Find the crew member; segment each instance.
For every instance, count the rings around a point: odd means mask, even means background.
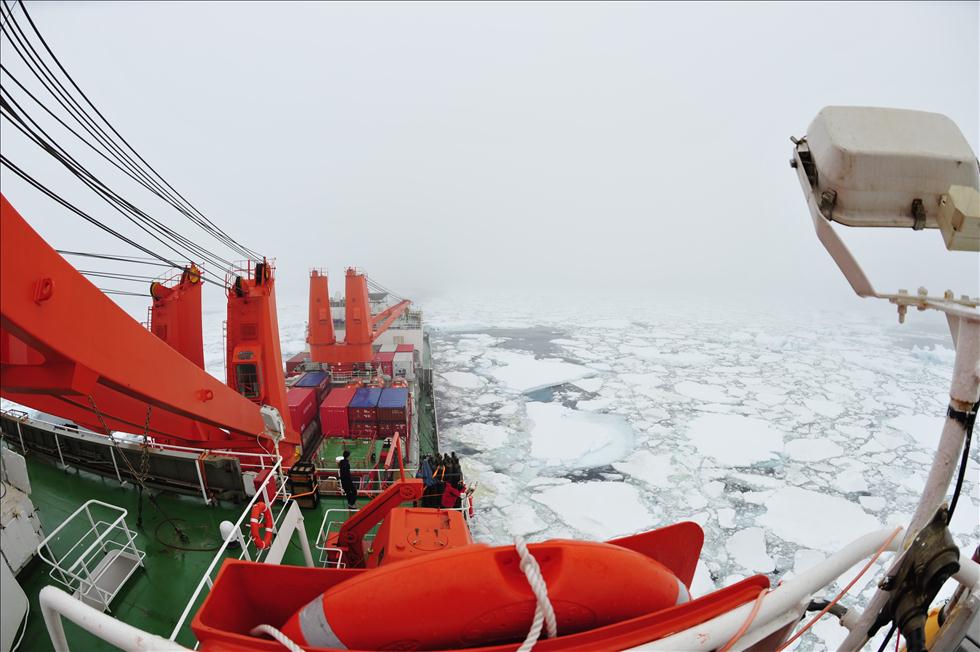
[[[465,493],[466,489],[462,482],[458,481],[454,483],[446,482],[444,491],[442,497],[442,507],[445,509],[457,508],[460,506],[462,497]]]
[[[349,459],[350,455],[350,451],[346,450],[343,453],[343,458],[339,464],[339,471],[342,488],[346,496],[349,510],[356,508],[357,491],[352,478]]]

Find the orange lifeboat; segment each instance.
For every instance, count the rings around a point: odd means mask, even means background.
[[[333,586],[293,615],[281,631],[301,646],[362,650],[466,648],[522,640],[533,618],[536,602],[515,548],[471,545],[381,567]],[[539,564],[557,620],[558,632],[563,635],[593,629],[687,602],[691,599],[684,584],[662,564],[638,552],[608,543],[556,540],[527,546]],[[438,611],[420,618],[418,609]]]

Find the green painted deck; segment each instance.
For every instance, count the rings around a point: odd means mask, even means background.
[[[128,511],[125,522],[137,534],[136,547],[146,552],[145,567],[136,571],[110,605],[112,615],[129,624],[160,636],[169,637],[185,606],[220,545],[219,524],[226,519],[235,523],[245,506],[225,503],[207,507],[199,497],[154,491],[160,510],[144,497],[142,529],[136,527],[138,495],[131,485],[122,486],[114,479],[78,470],[62,470],[53,463],[30,455],[27,462],[32,489],[31,495],[46,535],[57,527],[87,500],[94,499],[124,508]],[[35,558],[17,577],[30,601],[28,624],[20,649],[35,651],[53,650],[38,605],[38,592],[49,583],[64,588],[49,577],[50,566]],[[326,438],[318,454],[327,468],[345,448],[352,450],[352,468],[372,468],[374,463],[360,467],[356,460],[369,459],[372,449],[380,458],[382,442]],[[437,451],[437,440],[431,394],[421,390],[419,398],[419,434],[422,453]],[[305,527],[316,563],[318,556],[314,543],[326,509],[338,509],[342,515],[347,502],[339,496],[323,496],[317,509],[303,510]],[[65,620],[66,635],[73,650],[112,650],[117,649]],[[177,520],[191,536],[189,547],[211,548],[207,550],[181,550],[173,546],[181,545],[167,519]],[[282,563],[304,565],[301,549],[293,541]],[[192,648],[196,640],[186,626],[176,641]],[[238,558],[239,551],[235,549],[225,556]],[[362,496],[358,501],[362,506],[369,500]]]
[[[382,456],[383,440],[375,440],[352,438],[325,437],[317,454],[318,461],[317,466],[323,468],[337,468],[337,459],[346,450],[351,451],[350,463],[352,469],[370,469],[375,467]]]
[[[64,471],[47,462],[30,457],[27,463],[32,486],[32,497],[45,532],[51,532],[85,501],[94,499],[122,507],[128,511],[126,523],[137,534],[136,546],[146,552],[145,568],[137,570],[110,605],[112,615],[132,625],[167,638],[220,544],[219,525],[222,520],[236,521],[245,505],[226,504],[206,506],[200,498],[161,492],[153,492],[167,517],[176,520],[192,535],[188,546],[209,547],[209,551],[178,550],[162,542],[179,544],[163,514],[144,498],[144,521],[142,529],[136,528],[137,492],[130,486],[122,486],[115,480],[80,471]],[[27,629],[20,650],[53,650],[41,615],[38,600],[39,589],[50,584],[62,587],[50,578],[48,565],[36,558],[16,577],[31,600]],[[117,649],[64,620],[66,634],[73,650],[112,650]],[[325,510],[344,507],[343,498],[324,497],[317,509],[303,511],[308,539],[313,542]],[[303,565],[303,559],[298,544],[293,543],[286,554],[284,563]],[[192,648],[194,641],[188,630],[177,640]],[[230,556],[238,558],[236,549]],[[314,547],[313,555],[316,562],[317,552]]]

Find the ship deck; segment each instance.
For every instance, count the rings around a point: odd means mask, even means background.
[[[142,528],[137,528],[138,493],[130,486],[122,486],[117,481],[84,471],[63,470],[51,463],[31,456],[27,460],[32,489],[32,497],[45,532],[53,531],[86,500],[95,499],[127,509],[126,524],[137,534],[136,546],[146,553],[144,568],[137,571],[110,605],[112,615],[134,626],[168,638],[184,607],[207,568],[220,544],[219,524],[225,520],[236,521],[243,506],[224,503],[206,507],[200,498],[165,492],[153,492],[160,510],[144,497]],[[20,650],[53,650],[42,618],[38,602],[38,593],[44,586],[55,583],[49,575],[50,566],[36,558],[16,577],[31,601],[27,627]],[[342,509],[345,505],[344,498],[323,496],[317,508],[303,511],[305,528],[309,540],[314,541],[326,509]],[[73,650],[111,650],[115,648],[65,620],[65,630]],[[282,563],[302,565],[303,559],[298,545],[292,543]],[[176,520],[190,534],[190,542],[181,545],[167,519]],[[192,648],[195,640],[186,627],[177,641]],[[238,549],[225,556],[237,558]],[[200,551],[182,548],[206,548]],[[358,503],[368,502],[364,497]]]
[[[126,524],[137,534],[136,547],[146,553],[144,568],[137,570],[110,604],[111,614],[126,623],[164,637],[169,637],[183,610],[221,544],[219,526],[222,521],[236,522],[244,506],[222,501],[208,507],[199,496],[150,489],[158,508],[144,495],[142,528],[136,526],[140,498],[131,484],[121,484],[114,478],[74,468],[64,469],[52,459],[29,453],[26,459],[32,490],[31,495],[45,534],[52,532],[86,501],[94,499],[127,509]],[[36,557],[16,577],[31,603],[27,626],[19,650],[53,650],[39,607],[38,594],[46,584],[61,587],[49,575],[50,567]],[[318,451],[319,467],[328,467],[345,448],[351,450],[353,458],[368,460],[382,454],[382,443],[326,438]],[[426,386],[419,395],[418,450],[422,455],[438,451],[435,411],[430,392]],[[331,520],[344,513],[346,502],[342,495],[323,495],[317,508],[303,510],[305,531],[312,548],[327,510],[339,510],[330,514]],[[72,650],[115,650],[112,646],[64,619],[65,630]],[[300,565],[304,563],[300,548],[295,541],[290,544],[282,563]],[[189,627],[189,620],[176,640],[189,648],[196,644]],[[178,522],[191,539],[186,545],[179,540],[170,521]],[[239,548],[225,554],[225,558],[238,558]],[[370,499],[363,496],[357,502],[362,505]],[[318,551],[313,548],[314,562]]]

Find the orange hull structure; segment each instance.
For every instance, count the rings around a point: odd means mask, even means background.
[[[308,342],[310,346],[311,360],[318,363],[337,364],[364,363],[373,359],[373,343],[410,305],[410,301],[403,301],[374,316],[370,315],[370,305],[366,276],[349,267],[346,272],[345,331],[345,342],[336,343],[330,311],[327,278],[315,271],[311,273],[310,288],[310,309]]]
[[[201,272],[196,266],[192,265],[182,272],[177,283],[170,287],[157,283],[153,283],[150,290],[152,301],[150,317],[150,328],[152,333],[167,343],[199,367],[204,368],[203,338],[202,329],[202,279]]]
[[[141,433],[151,406],[150,433],[164,442],[226,448],[249,446],[245,450],[262,450],[255,438],[265,436],[265,428],[258,406],[208,374],[200,366],[137,323],[50,247],[4,198],[0,196],[0,275],[3,284],[0,299],[0,392],[6,398],[101,430],[102,419],[109,428]]]

